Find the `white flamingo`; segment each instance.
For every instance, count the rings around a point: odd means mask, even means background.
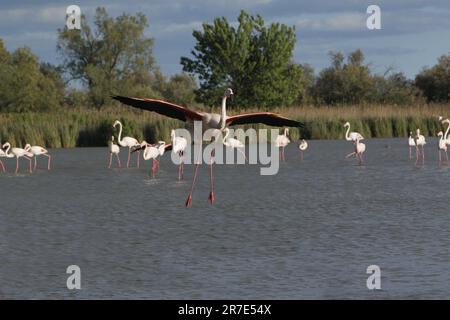
[[[364,164],[363,163],[363,158],[362,156],[366,149],[366,147],[364,143],[361,143],[359,138],[358,137],[354,143],[354,151],[346,156],[347,158],[354,155],[358,158],[359,164],[360,165]]]
[[[24,149],[29,152],[33,154],[34,158],[34,169],[32,170],[36,170],[37,166],[37,156],[41,156],[40,155],[47,157],[48,160],[47,165],[47,169],[50,170],[51,164],[51,159],[52,159],[51,155],[48,154],[48,150],[40,146],[31,146],[30,144],[26,144]]]
[[[176,134],[175,130],[171,130],[171,132],[172,152],[179,155],[180,159],[179,169],[178,172],[179,173],[178,180],[182,180],[183,179],[184,167],[184,151],[187,145],[187,139],[183,137],[177,137]]]
[[[118,142],[120,146],[129,148],[128,149],[128,153],[127,168],[129,168],[130,161],[131,155],[131,148],[135,147],[140,145],[137,139],[130,137],[127,136],[122,138],[122,132],[123,128],[122,123],[118,120],[116,120],[113,125],[114,129],[118,124],[120,129],[119,128]],[[137,166],[139,169],[140,165],[140,150],[137,150],[138,154],[137,155]]]
[[[413,137],[413,136],[411,131],[409,134],[408,140],[409,150],[409,157],[411,160],[412,156],[412,148],[415,147],[416,147],[415,141]]]
[[[298,146],[299,149],[301,154],[301,158],[303,161],[303,156],[304,150],[305,152],[308,147],[308,142],[304,139],[303,138]]]
[[[203,131],[212,128],[222,130],[227,126],[255,123],[260,123],[272,126],[285,127],[300,127],[304,125],[300,122],[292,120],[271,112],[259,112],[243,114],[231,116],[226,116],[226,101],[234,94],[232,88],[227,88],[223,96],[222,103],[221,114],[213,113],[198,112],[185,107],[168,102],[156,99],[147,99],[119,96],[112,97],[125,104],[141,109],[158,113],[162,115],[177,119],[184,122],[202,121],[202,125]]]
[[[223,143],[225,146],[238,150],[244,157],[246,161],[247,159],[247,158],[244,151],[241,149],[245,148],[245,146],[240,140],[230,137],[229,136],[230,132],[229,128],[226,128],[224,129],[225,135],[223,138]]]
[[[19,158],[23,157],[28,160],[29,160],[29,172],[32,173],[32,160],[33,154],[30,152],[24,149],[15,147],[11,148],[10,142],[6,142],[3,146],[3,148],[7,148],[6,151],[6,156],[12,158],[12,157],[16,157],[16,169],[15,173],[18,173],[19,169]],[[10,155],[9,151],[10,152],[12,153]]]
[[[4,157],[4,158],[13,157],[12,155],[10,156],[7,155],[7,152],[6,152],[2,149],[6,146],[2,146],[2,148],[0,150],[0,158]],[[2,160],[0,159],[0,166],[2,167],[2,171],[5,172],[6,172],[6,169],[4,164]]]
[[[439,159],[439,163],[441,163],[442,162],[441,157],[441,153],[444,152],[446,156],[447,164],[449,160],[448,158],[447,149],[447,143],[445,139],[443,138],[444,136],[443,132],[441,131],[436,135],[440,137],[438,145]]]
[[[140,144],[139,148],[144,150],[143,153],[143,159],[147,161],[148,160],[152,160],[151,174],[153,176],[151,177],[155,177],[156,169],[156,163],[157,159],[160,155],[160,151],[156,145],[152,145],[148,143],[144,140]]]
[[[348,128],[347,129],[345,136],[345,138],[348,142],[349,141],[355,142],[357,139],[362,140],[365,138],[359,133],[357,132],[350,132],[350,124],[351,123],[347,122],[344,124],[344,128]]]
[[[112,136],[109,145],[109,153],[110,151],[109,163],[108,168],[111,168],[112,163],[112,159],[113,155],[115,155],[117,160],[118,167],[120,168],[121,167],[120,156],[119,158],[120,149],[118,145],[114,143],[114,136]]]
[[[426,143],[425,138],[424,136],[420,134],[420,129],[417,129],[416,131],[416,135],[414,138],[415,143],[416,147],[416,163],[418,162],[420,154],[421,154],[422,162],[424,162],[424,146]],[[420,150],[420,146],[421,148],[423,150]]]
[[[286,128],[284,130],[284,134],[282,135],[278,135],[276,138],[275,143],[278,148],[281,148],[280,157],[284,162],[285,160],[285,147],[290,143],[290,139],[288,138],[289,130],[290,129]]]

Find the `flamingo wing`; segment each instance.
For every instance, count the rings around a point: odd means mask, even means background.
[[[274,113],[268,112],[257,112],[255,113],[251,113],[243,114],[227,117],[226,122],[227,125],[235,125],[257,123],[266,124],[266,125],[282,127],[286,126],[287,127],[304,127],[304,124],[298,121],[292,120]]]
[[[153,99],[145,99],[129,97],[121,96],[113,96],[112,98],[130,106],[141,109],[155,112],[159,114],[163,115],[183,121],[192,120],[202,120],[202,114],[182,106],[181,106],[161,100]]]

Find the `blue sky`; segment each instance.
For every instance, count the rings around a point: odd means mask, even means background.
[[[59,60],[56,51],[56,29],[65,26],[65,10],[68,5],[77,4],[91,22],[96,6],[105,6],[111,15],[115,16],[125,12],[130,13],[143,12],[148,18],[150,24],[145,34],[155,39],[154,52],[158,65],[165,74],[172,74],[181,71],[180,57],[188,55],[194,46],[193,29],[200,29],[203,22],[211,22],[216,16],[226,16],[231,22],[235,21],[242,8],[253,14],[260,13],[267,22],[279,22],[295,26],[298,40],[294,54],[294,61],[301,63],[310,63],[317,72],[329,64],[328,51],[337,50],[347,53],[358,48],[362,49],[366,56],[366,60],[376,73],[383,73],[389,66],[404,72],[411,78],[425,66],[432,66],[440,55],[450,53],[450,0],[399,0],[381,1],[349,0],[316,0],[312,1],[272,0],[151,0],[147,1],[127,0],[93,1],[8,1],[0,0],[0,35],[9,50],[28,45],[42,60],[57,64]],[[369,4],[380,5],[382,16],[382,30],[368,30],[366,26],[366,9]]]

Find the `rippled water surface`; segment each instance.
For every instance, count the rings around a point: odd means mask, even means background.
[[[9,173],[0,175],[0,298],[129,298],[174,299],[191,298],[222,299],[383,298],[448,298],[450,294],[450,205],[448,187],[450,172],[448,166],[438,166],[436,140],[429,139],[424,166],[417,166],[409,159],[406,140],[366,140],[366,165],[358,167],[355,159],[343,159],[352,148],[346,141],[312,141],[302,162],[294,143],[287,148],[287,162],[281,164],[280,172],[274,176],[260,176],[258,165],[224,165],[216,167],[216,203],[212,207],[208,202],[208,172],[206,166],[201,167],[192,207],[187,210],[184,206],[193,172],[193,166],[186,166],[185,182],[177,182],[177,169],[165,155],[156,179],[149,178],[147,161],[140,169],[107,170],[107,148],[52,150],[54,168],[51,172],[41,169],[32,174],[11,174],[15,160],[5,160]],[[366,287],[366,268],[373,264],[379,265],[382,273],[382,291],[369,291]],[[82,289],[74,292],[66,288],[66,267],[73,264],[81,266]],[[39,165],[45,167],[45,158]],[[122,161],[126,160],[122,149]]]

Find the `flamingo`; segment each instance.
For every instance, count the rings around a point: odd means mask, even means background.
[[[416,147],[416,164],[419,159],[420,152],[422,155],[422,160],[424,163],[424,146],[426,143],[425,138],[424,136],[420,134],[420,129],[417,129],[416,131],[416,135],[414,138],[415,143]],[[419,147],[423,148],[421,152]]]
[[[226,116],[226,105],[227,99],[233,96],[233,89],[227,88],[222,98],[222,103],[221,114],[201,112],[195,111],[188,108],[164,101],[155,99],[147,99],[119,96],[114,96],[113,99],[117,100],[127,105],[137,108],[158,113],[162,115],[166,116],[190,123],[194,121],[202,121],[202,125],[203,130],[212,129],[224,130],[225,126],[258,123],[264,124],[272,126],[302,127],[304,123],[289,119],[277,114],[269,112],[259,112],[242,114],[231,116]]]
[[[51,162],[51,155],[48,154],[48,150],[40,146],[31,146],[30,144],[26,144],[24,149],[29,152],[33,154],[34,158],[34,169],[32,170],[36,170],[37,164],[37,156],[42,155],[47,157],[48,158],[47,169],[50,170]]]
[[[158,141],[158,143],[156,146],[158,150],[159,154],[158,158],[156,160],[156,170],[158,170],[160,165],[160,158],[162,157],[166,150],[171,150],[172,148],[172,144],[166,144],[166,142],[164,141]]]
[[[10,142],[6,142],[3,146],[3,148],[7,148],[6,152],[6,156],[10,158],[15,157],[16,157],[16,169],[15,173],[18,173],[19,169],[19,158],[23,157],[29,160],[29,172],[32,173],[32,160],[33,154],[30,152],[24,149],[20,148],[11,148]],[[11,151],[11,154],[8,152]]]
[[[357,132],[350,132],[350,123],[348,122],[347,121],[344,125],[344,129],[346,126],[347,130],[345,135],[345,139],[348,141],[350,141],[355,142],[357,139],[362,140],[365,138],[359,133]]]
[[[4,158],[8,157],[6,152],[2,149],[4,148],[3,146],[1,150],[0,148],[0,158],[4,157],[6,157]],[[2,160],[0,159],[0,164],[2,168],[2,171],[5,172],[6,172],[6,169],[4,164]]]
[[[114,136],[112,136],[111,139],[109,146],[109,149],[110,155],[108,168],[111,168],[113,154],[116,156],[117,160],[118,167],[120,168],[121,166],[119,154],[120,150],[119,146],[114,142]]]
[[[410,131],[408,139],[409,151],[409,157],[411,160],[412,156],[412,147],[415,147],[416,146],[415,141],[412,135],[412,131],[411,133]]]
[[[140,146],[139,142],[135,138],[129,137],[121,137],[123,128],[122,123],[118,120],[116,120],[113,125],[114,129],[118,124],[120,128],[119,130],[118,141],[119,145],[123,147],[127,147],[129,149],[128,152],[127,168],[129,168],[131,153],[131,148],[135,147]],[[136,151],[138,152],[137,159],[137,166],[139,169],[140,165],[140,148]]]
[[[287,128],[284,129],[284,134],[282,135],[278,135],[276,138],[275,143],[278,148],[282,148],[281,152],[280,153],[280,160],[281,158],[284,162],[285,160],[285,148],[290,142],[289,138],[288,137],[289,129]]]
[[[160,152],[157,146],[155,145],[148,144],[145,140],[140,143],[139,148],[133,151],[134,152],[143,149],[143,159],[146,160],[152,160],[152,162],[151,173],[153,178],[155,177],[156,169],[156,160],[159,155],[160,157]]]
[[[179,173],[178,180],[182,180],[183,179],[184,163],[184,151],[187,145],[187,141],[186,138],[182,137],[177,137],[174,129],[171,132],[172,152],[179,155],[180,159],[180,163],[178,173]]]
[[[244,156],[245,160],[247,160],[246,156],[243,150],[241,149],[245,147],[245,146],[241,141],[234,138],[232,138],[228,137],[230,133],[229,127],[224,129],[225,135],[222,140],[224,145],[232,148],[237,150]]]
[[[366,148],[365,144],[360,142],[361,138],[360,140],[358,136],[356,140],[354,143],[354,152],[351,153],[346,156],[347,158],[354,155],[358,158],[359,162],[359,166],[363,164],[363,162],[362,154],[365,152]]]
[[[441,163],[441,155],[442,151],[444,151],[446,156],[447,162],[448,163],[449,159],[448,161],[447,147],[447,143],[445,139],[443,138],[444,136],[443,132],[441,131],[437,133],[438,134],[436,135],[440,137],[438,145],[439,159],[439,163]]]
[[[300,151],[301,155],[301,159],[303,160],[303,156],[304,150],[305,152],[308,147],[308,144],[306,140],[304,139],[302,139],[298,147]]]

